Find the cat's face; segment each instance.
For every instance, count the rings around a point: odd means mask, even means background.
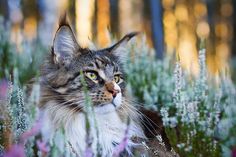
[[[123,59],[126,54],[124,47],[126,44],[136,33],[132,33],[127,35],[117,43],[111,47],[100,50],[94,50],[84,49],[80,47],[69,25],[67,24],[61,24],[55,36],[53,45],[51,58],[49,60],[45,65],[42,72],[44,80],[43,85],[47,91],[47,95],[53,95],[52,97],[57,103],[57,105],[67,106],[73,110],[82,111],[84,108],[86,102],[86,98],[84,94],[84,83],[82,83],[82,77],[83,77],[87,87],[88,93],[94,106],[95,112],[104,113],[113,111],[119,108],[122,104],[122,97],[124,97],[125,86],[124,73],[122,66]]]

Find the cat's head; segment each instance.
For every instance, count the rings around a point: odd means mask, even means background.
[[[88,93],[94,106],[95,112],[104,113],[113,111],[122,106],[122,97],[124,97],[125,87],[125,76],[122,66],[124,56],[126,56],[125,47],[128,41],[138,33],[131,33],[123,37],[122,39],[112,46],[101,50],[92,50],[85,48],[81,48],[77,41],[75,36],[69,24],[63,19],[60,24],[54,38],[51,55],[42,69],[42,75],[43,81],[41,85],[43,88],[42,95],[42,99],[55,100],[56,104],[80,111],[84,108],[86,98],[85,98],[83,90],[84,83],[83,85],[81,78],[83,77],[87,86]],[[81,74],[82,71],[83,76]]]

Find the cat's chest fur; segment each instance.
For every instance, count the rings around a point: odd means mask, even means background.
[[[91,121],[90,128],[90,133],[92,141],[92,148],[95,153],[97,150],[97,143],[102,151],[102,156],[112,156],[113,151],[116,145],[120,143],[123,139],[125,135],[125,131],[127,128],[127,124],[121,120],[120,115],[115,111],[109,113],[103,114],[96,114],[96,112],[94,116],[95,118],[95,122],[93,116],[89,115],[90,123]],[[70,143],[71,147],[79,156],[83,156],[83,154],[86,148],[86,135],[87,137],[86,128],[86,119],[84,113],[77,113],[72,115],[66,112],[66,110],[62,111],[51,108],[44,109],[44,114],[46,114],[44,119],[45,123],[52,123],[47,125],[49,126],[48,130],[53,131],[60,123],[65,130],[66,140]],[[130,152],[132,147],[136,145],[129,139],[134,136],[140,137],[144,137],[141,127],[133,121],[131,120],[129,127],[128,134],[128,139],[129,137],[128,143],[126,147],[126,151]],[[49,128],[53,126],[55,128]]]
[[[116,113],[117,112],[113,112],[105,115],[96,115],[96,125],[95,127],[95,123],[91,125],[91,129],[90,132],[93,142],[93,150],[96,150],[96,144],[99,140],[99,144],[102,149],[103,152],[107,152],[104,154],[110,154],[114,148],[114,147],[116,143],[120,143],[123,137],[125,132],[126,126],[120,119]],[[85,140],[86,142],[86,136],[85,115],[81,113],[80,113],[71,121],[66,123],[66,133],[69,140],[73,146],[78,145],[82,151],[85,150],[86,145]],[[98,131],[98,135],[97,133],[96,131]]]

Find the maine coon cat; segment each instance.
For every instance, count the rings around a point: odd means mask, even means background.
[[[125,36],[119,41],[111,47],[99,50],[92,50],[80,47],[69,24],[64,16],[60,22],[59,26],[54,39],[51,54],[45,62],[41,71],[41,98],[40,109],[43,114],[44,124],[43,134],[51,134],[60,127],[64,127],[66,139],[72,152],[79,156],[83,156],[86,148],[86,126],[85,113],[86,97],[83,91],[83,84],[81,80],[83,76],[88,92],[88,94],[91,99],[94,111],[96,123],[96,127],[91,125],[92,146],[93,151],[97,153],[97,143],[100,147],[100,153],[104,156],[112,156],[115,147],[121,142],[124,137],[125,131],[127,128],[127,122],[129,119],[128,142],[125,149],[126,154],[132,156],[132,151],[142,143],[135,139],[146,139],[142,128],[139,122],[140,118],[134,106],[131,105],[126,97],[125,83],[125,75],[123,67],[125,53],[125,47],[127,43],[137,33],[131,33]],[[90,114],[88,117],[92,117]]]

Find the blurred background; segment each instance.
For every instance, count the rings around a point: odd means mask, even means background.
[[[37,115],[37,106],[40,102],[40,87],[38,83],[40,74],[39,70],[44,60],[45,54],[50,53],[50,46],[52,46],[53,38],[57,29],[60,16],[66,12],[69,17],[71,25],[77,37],[79,44],[83,47],[91,47],[102,48],[107,47],[127,33],[138,31],[145,35],[136,36],[137,42],[129,45],[128,49],[132,54],[126,65],[127,81],[127,88],[143,106],[151,111],[160,112],[169,138],[171,143],[181,156],[196,157],[194,156],[231,157],[231,152],[236,153],[236,96],[236,16],[236,0],[0,0],[0,156],[8,148],[27,130],[33,125]],[[36,140],[32,140],[27,147],[27,156],[34,156],[38,151],[30,151],[35,148]],[[198,51],[206,47],[206,61],[209,74],[205,68],[205,51]],[[65,151],[52,146],[52,151]],[[66,156],[57,154],[53,156]],[[171,128],[177,128],[176,132]],[[179,59],[183,69],[179,64]],[[54,138],[58,140],[63,138]],[[230,78],[233,78],[233,83]]]
[[[204,46],[207,50],[207,61],[209,70],[213,74],[226,73],[230,73],[229,62],[235,68],[235,61],[236,52],[236,18],[235,14],[236,10],[236,1],[232,0],[140,0],[0,0],[0,15],[3,16],[3,23],[5,27],[10,27],[10,35],[11,41],[17,45],[17,49],[21,49],[21,44],[22,40],[32,41],[35,40],[42,43],[45,47],[52,45],[53,36],[57,28],[60,15],[66,11],[77,36],[80,45],[86,47],[92,40],[100,48],[110,45],[113,38],[120,38],[125,34],[134,31],[143,32],[146,36],[148,45],[155,50],[157,58],[161,58],[165,55],[177,53],[179,55],[182,65],[188,70],[197,73],[198,66],[197,55],[201,41],[204,41]]]

